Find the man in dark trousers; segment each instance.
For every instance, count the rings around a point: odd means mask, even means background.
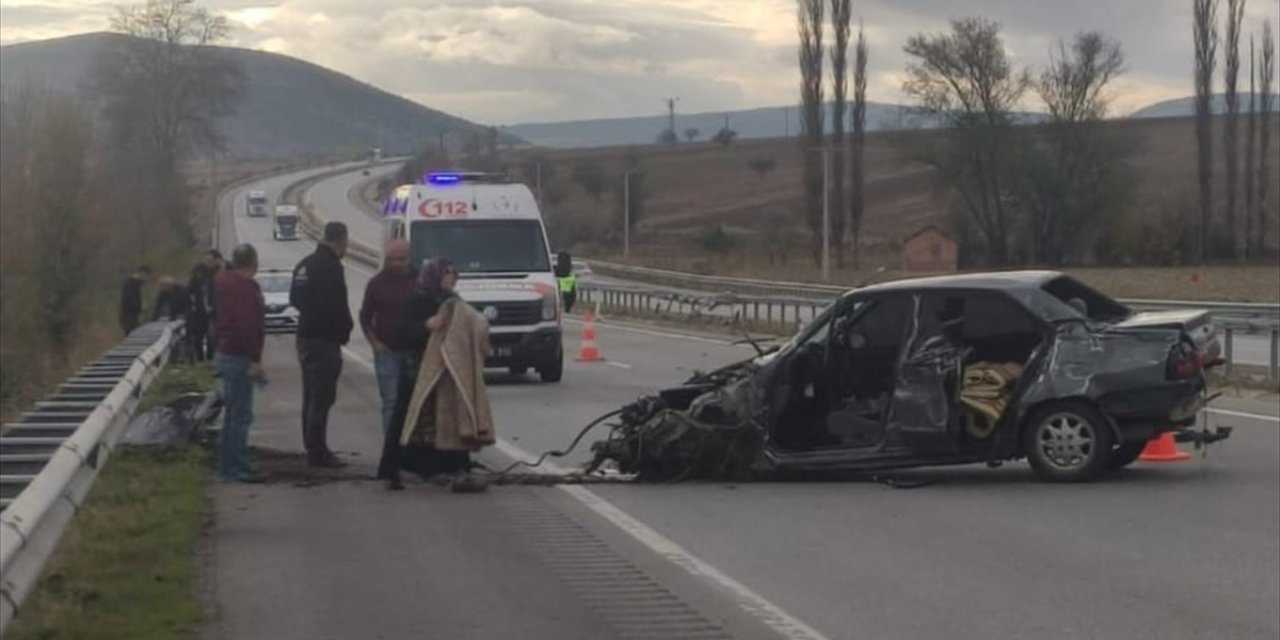
[[[212,358],[214,354],[214,332],[210,331],[214,321],[215,295],[215,278],[222,266],[222,256],[218,250],[209,250],[198,264],[193,267],[187,290],[190,299],[186,323],[186,329],[192,352],[196,360],[201,361]]]
[[[142,288],[151,275],[151,268],[146,265],[141,265],[124,281],[121,291],[119,313],[119,322],[125,336],[129,335],[139,324],[142,310]]]
[[[336,399],[336,386],[342,367],[341,347],[348,342],[353,326],[341,257],[345,255],[348,243],[348,229],[343,223],[331,222],[324,227],[323,238],[314,252],[300,262],[294,269],[289,302],[299,312],[296,345],[303,381],[302,417],[303,435],[309,466],[338,467],[344,465],[327,446],[328,413]]]

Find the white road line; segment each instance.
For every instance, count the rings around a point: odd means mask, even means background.
[[[628,514],[598,495],[583,487],[572,485],[556,485],[563,491],[630,536],[642,545],[696,577],[722,590],[745,612],[777,632],[789,640],[828,640],[827,637],[776,605]],[[537,458],[509,441],[499,438],[494,447],[513,460],[533,461]],[[343,353],[356,363],[372,371],[374,366],[365,358],[343,346]],[[542,466],[552,473],[565,475],[569,470],[552,462],[544,462]]]
[[[1280,417],[1267,415],[1215,408],[1210,407],[1205,410],[1209,413],[1266,421],[1268,421],[1280,423]]]
[[[629,364],[612,361],[606,361],[606,365],[607,364],[614,367],[628,370],[633,367]]]

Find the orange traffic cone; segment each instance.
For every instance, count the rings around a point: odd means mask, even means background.
[[[577,362],[596,362],[602,360],[596,344],[596,336],[594,324],[594,318],[591,308],[585,310],[583,318],[583,329],[582,342],[579,354],[577,358]]]
[[[1190,454],[1179,450],[1176,444],[1173,433],[1165,432],[1149,440],[1139,457],[1140,461],[1155,462],[1173,462],[1187,460],[1191,458]]]

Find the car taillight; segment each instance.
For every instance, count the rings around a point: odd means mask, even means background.
[[[1171,379],[1182,379],[1191,377],[1199,373],[1204,369],[1207,358],[1205,353],[1185,343],[1181,343],[1171,349],[1166,370],[1166,378]]]

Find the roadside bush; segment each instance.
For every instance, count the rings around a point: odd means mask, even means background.
[[[707,227],[697,238],[697,244],[703,251],[722,256],[731,252],[739,246],[739,241],[727,231],[723,224],[717,224]]]

